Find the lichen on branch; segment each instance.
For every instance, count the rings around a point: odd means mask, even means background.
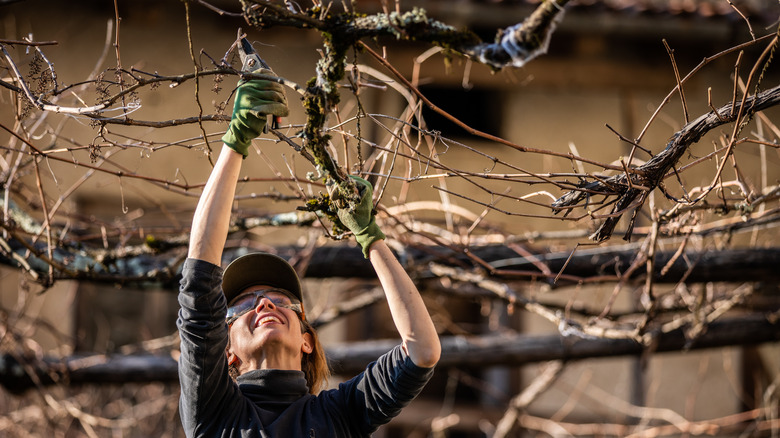
[[[396,11],[366,15],[347,8],[337,12],[332,4],[318,4],[304,10],[295,3],[266,0],[240,0],[245,19],[253,28],[262,29],[278,26],[315,29],[321,33],[323,44],[322,56],[315,68],[316,75],[307,84],[303,99],[306,121],[303,131],[304,147],[313,157],[317,173],[311,178],[325,181],[350,207],[359,202],[358,192],[354,184],[327,151],[330,138],[325,129],[328,114],[340,101],[338,82],[344,79],[349,48],[356,48],[361,39],[384,36],[406,41],[426,42],[443,47],[450,53],[459,53],[497,69],[507,66],[520,66],[539,54],[545,52],[552,32],[568,0],[546,0],[522,23],[498,32],[494,43],[483,43],[477,35],[468,30],[460,30],[428,17],[425,10],[418,8],[403,12]],[[324,199],[317,205],[333,205]]]

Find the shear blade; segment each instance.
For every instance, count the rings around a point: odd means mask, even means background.
[[[270,68],[258,54],[246,37],[241,37],[238,49],[240,59],[242,63],[242,71],[249,72],[257,70],[261,68],[270,69]]]

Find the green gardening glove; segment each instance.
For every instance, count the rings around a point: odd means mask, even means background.
[[[376,223],[373,211],[373,189],[370,183],[364,179],[356,176],[350,176],[356,183],[360,197],[360,201],[355,205],[353,209],[348,207],[337,209],[337,214],[343,225],[351,231],[362,248],[364,257],[368,259],[368,251],[370,246],[375,242],[379,240],[385,239],[385,235]]]
[[[264,130],[267,115],[282,116],[287,116],[289,113],[283,86],[277,82],[266,80],[256,79],[249,81],[241,81],[235,94],[234,105],[231,121],[227,131],[222,138],[224,144],[246,157],[252,140],[260,135]],[[274,74],[271,70],[261,69],[254,72],[269,75]]]

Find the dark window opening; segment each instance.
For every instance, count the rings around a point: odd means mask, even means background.
[[[473,88],[469,90],[458,87],[442,87],[424,86],[419,89],[433,104],[472,128],[499,137],[501,120],[500,113],[502,102],[499,90]],[[467,131],[445,117],[424,105],[422,112],[425,121],[429,130],[440,131],[444,137],[465,137],[472,136]]]

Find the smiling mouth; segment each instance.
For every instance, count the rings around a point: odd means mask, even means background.
[[[257,327],[272,323],[281,324],[281,322],[278,318],[274,316],[269,315],[261,318],[257,321],[256,325]]]

